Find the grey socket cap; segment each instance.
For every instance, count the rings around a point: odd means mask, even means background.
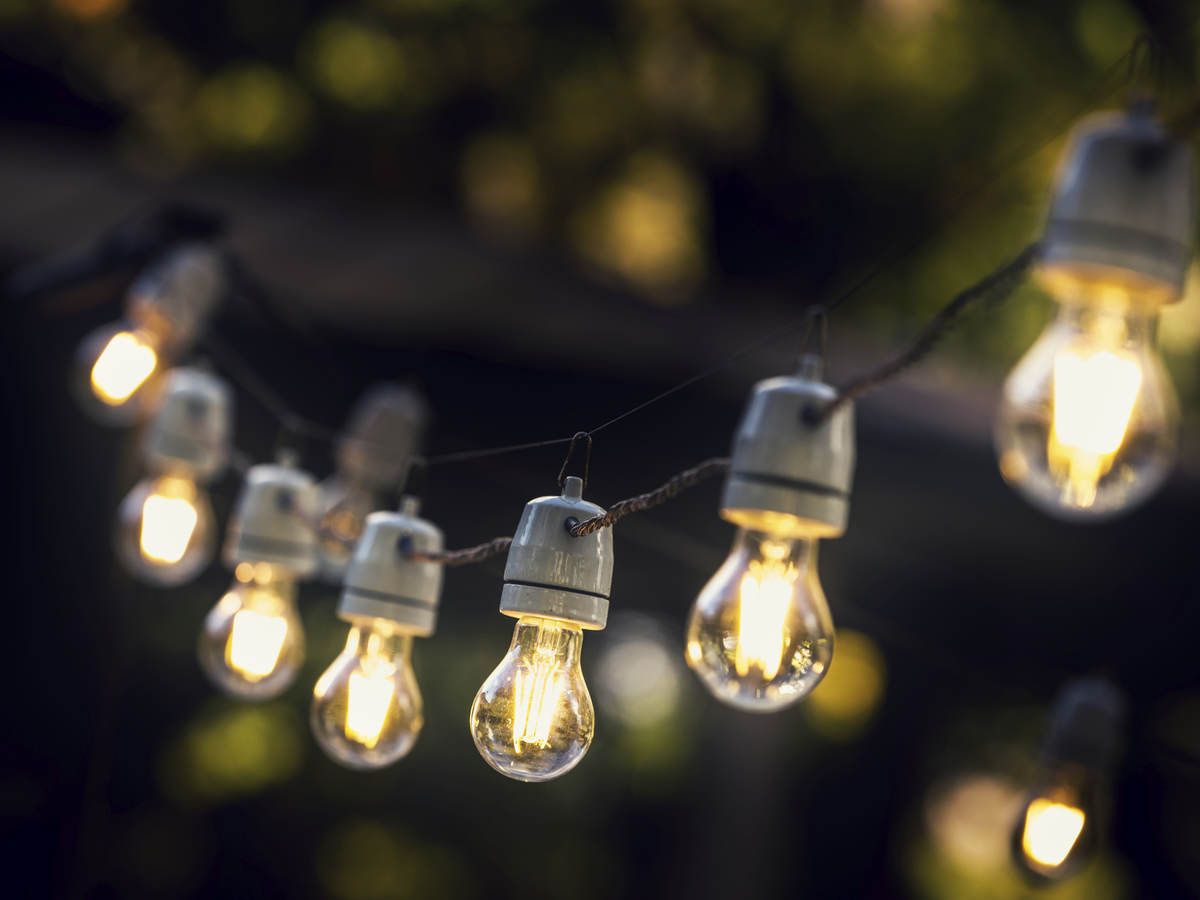
[[[1085,118],[1075,129],[1060,165],[1042,239],[1040,273],[1043,277],[1059,275],[1085,281],[1112,281],[1149,294],[1157,302],[1172,302],[1181,296],[1189,265],[1195,225],[1194,162],[1190,146],[1168,134],[1146,105],[1138,105],[1125,112],[1099,114]]]
[[[838,537],[846,528],[855,457],[855,446],[852,404],[845,404],[819,425],[809,424],[810,413],[837,398],[835,389],[819,380],[820,359],[807,356],[798,375],[768,379],[755,385],[735,436],[730,470],[721,501],[721,516],[743,528],[788,537]]]
[[[537,616],[569,622],[593,630],[603,629],[607,621],[613,566],[612,528],[603,528],[583,537],[572,537],[568,531],[568,520],[582,521],[605,512],[603,508],[582,499],[583,481],[572,475],[565,480],[562,495],[535,498],[525,506],[510,548],[505,569],[500,611],[510,617]]]
[[[127,317],[137,325],[147,328],[162,339],[167,347],[178,353],[191,345],[200,333],[227,288],[228,278],[225,259],[220,251],[208,244],[193,243],[182,245],[170,251],[145,270],[132,284],[126,298]]]
[[[170,371],[159,408],[149,426],[143,448],[143,455],[148,467],[155,471],[186,470],[199,482],[209,481],[221,472],[228,462],[232,412],[232,395],[225,381],[214,374],[199,368],[177,368]]]
[[[402,483],[419,447],[428,416],[428,408],[421,394],[413,388],[391,384],[373,386],[355,405],[344,432],[337,445],[337,463],[340,472],[375,489],[384,489]]]
[[[248,472],[227,531],[224,553],[225,562],[232,567],[241,562],[266,563],[289,570],[299,578],[309,577],[316,571],[318,563],[315,523],[318,515],[318,494],[314,480],[309,474],[289,465],[261,464],[253,467]]]
[[[443,566],[437,563],[410,559],[411,553],[435,553],[443,550],[443,534],[433,523],[417,517],[420,502],[414,497],[404,497],[399,512],[374,512],[367,517],[364,532],[357,544],[347,571],[338,609],[338,617],[355,624],[366,624],[370,620],[388,620],[402,631],[418,636],[428,636],[434,633],[442,583]]]

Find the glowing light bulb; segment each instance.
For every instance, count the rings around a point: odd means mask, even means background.
[[[199,657],[204,670],[217,685],[231,694],[248,699],[268,699],[281,693],[292,683],[304,659],[304,633],[296,608],[296,584],[293,575],[286,570],[263,563],[242,562],[237,565],[233,585],[206,617],[200,638]]]
[[[778,538],[747,529],[739,529],[731,554],[698,596],[689,618],[686,656],[689,664],[716,698],[750,711],[771,712],[797,701],[807,695],[823,677],[833,653],[833,625],[816,570],[816,539]]]
[[[1031,861],[1042,866],[1056,867],[1062,864],[1077,842],[1085,823],[1085,814],[1074,806],[1039,798],[1029,804],[1026,810],[1021,840],[1022,850]]]
[[[77,391],[80,401],[88,412],[101,421],[124,423],[135,421],[150,411],[157,393],[155,388],[162,370],[160,340],[151,330],[117,323],[96,330],[83,340],[77,355]]]
[[[1157,316],[1133,303],[1133,298],[1108,296],[1064,303],[1056,320],[1021,361],[1007,381],[995,434],[1002,475],[1031,502],[1061,517],[1100,518],[1124,511],[1150,497],[1170,472],[1177,444],[1177,416],[1175,396],[1161,361],[1152,344]]]
[[[580,762],[592,741],[595,717],[592,701],[579,664],[583,634],[579,624],[534,616],[519,617],[507,655],[486,680],[474,700],[470,714],[470,729],[477,748],[489,765],[506,776],[523,781],[544,781],[564,774]]]
[[[386,620],[375,620],[372,624],[351,627],[345,648],[316,683],[311,711],[311,725],[319,744],[334,759],[354,768],[378,768],[394,762],[407,754],[415,743],[423,724],[423,704],[411,663],[412,635],[399,632]]]
[[[1094,774],[1077,765],[1055,767],[1030,795],[1022,809],[1013,833],[1012,847],[1015,859],[1022,871],[1040,881],[1060,880],[1075,872],[1093,856],[1097,846],[1097,829],[1094,823],[1097,793]]]
[[[179,585],[192,579],[212,561],[215,551],[214,517],[206,491],[188,474],[166,474],[145,479],[137,484],[122,502],[118,515],[117,548],[119,558],[133,575],[151,583],[167,586]]]

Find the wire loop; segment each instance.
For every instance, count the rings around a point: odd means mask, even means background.
[[[586,447],[582,480],[585,490],[588,482],[590,466],[590,459],[592,447],[592,438],[589,432],[579,431],[572,438],[558,476],[558,485],[561,490],[565,481],[567,470],[579,441],[586,440]]]

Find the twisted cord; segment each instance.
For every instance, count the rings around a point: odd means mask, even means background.
[[[981,280],[959,292],[930,321],[907,350],[886,363],[852,380],[841,388],[835,400],[815,412],[814,423],[819,424],[826,421],[839,409],[897,377],[924,359],[934,348],[962,313],[979,301],[996,303],[1010,296],[1022,281],[1037,258],[1040,247],[1036,242],[1027,246],[1012,260],[990,273]]]
[[[471,564],[483,561],[508,549],[514,540],[508,536],[495,538],[485,543],[460,550],[408,554],[409,558],[416,561],[433,562],[439,563],[445,566],[454,566]]]
[[[682,492],[716,475],[725,473],[730,467],[730,458],[723,457],[709,459],[674,476],[657,489],[616,503],[605,513],[585,520],[570,527],[568,532],[574,537],[586,536],[602,528],[609,527],[626,516],[655,507],[673,498]]]

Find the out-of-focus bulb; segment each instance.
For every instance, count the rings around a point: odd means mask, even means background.
[[[518,620],[508,652],[484,683],[473,702],[470,715],[471,732],[478,751],[494,769],[512,778],[524,781],[544,781],[564,774],[580,762],[592,741],[595,721],[594,708],[581,668],[582,628],[576,624],[525,615]]]
[[[378,507],[378,495],[365,485],[335,474],[320,484],[320,517],[318,521],[318,534],[321,569],[320,574],[323,580],[339,582],[345,573],[356,543],[363,533],[367,516]]]
[[[1021,839],[1022,850],[1032,864],[1049,867],[1056,867],[1062,864],[1075,845],[1083,829],[1086,817],[1083,811],[1071,805],[1057,802],[1038,797],[1026,807]]]
[[[1067,684],[1056,701],[1044,745],[1039,773],[1024,802],[1012,833],[1012,852],[1019,869],[1037,881],[1062,880],[1080,869],[1098,850],[1109,785],[1119,746],[1123,706],[1121,695],[1112,685],[1100,679],[1085,679]]]
[[[277,696],[292,683],[304,659],[304,633],[296,608],[296,582],[291,574],[265,563],[253,564],[245,562],[238,564],[232,586],[205,618],[198,654],[203,667],[212,680],[229,693],[246,699],[261,700]]]
[[[1170,472],[1177,444],[1177,408],[1174,393],[1162,363],[1153,346],[1155,316],[1126,302],[1110,303],[1065,302],[1057,318],[1018,365],[1006,383],[996,433],[1001,472],[1027,499],[1049,512],[1063,517],[1098,518],[1119,513],[1151,496]]]
[[[484,761],[502,774],[521,781],[546,781],[574,769],[588,750],[595,730],[594,708],[581,668],[582,630],[606,627],[613,565],[611,529],[605,528],[574,538],[569,529],[605,510],[582,499],[583,480],[573,476],[565,480],[561,496],[539,497],[526,504],[508,554],[500,611],[518,619],[508,652],[482,685],[472,705],[468,722],[472,737]]]
[[[175,586],[191,580],[210,563],[215,552],[215,526],[211,505],[204,485],[221,471],[227,459],[232,399],[226,383],[204,368],[180,368],[171,370],[165,379],[162,401],[150,423],[141,448],[142,461],[152,474],[138,483],[124,499],[118,512],[116,546],[119,560],[135,578],[156,585]]]
[[[227,563],[234,567],[233,585],[206,616],[199,640],[199,659],[204,670],[218,687],[237,697],[256,701],[275,697],[290,686],[304,660],[305,643],[302,625],[296,607],[298,579],[311,576],[317,567],[315,530],[316,488],[312,477],[296,468],[294,457],[284,453],[278,465],[256,465],[249,470],[227,531],[224,555]]]
[[[162,372],[161,341],[152,330],[121,323],[117,323],[97,329],[82,340],[76,359],[76,392],[82,405],[96,420],[117,424],[134,422],[145,416],[153,407]]]
[[[315,684],[310,723],[318,743],[332,759],[354,768],[380,768],[396,761],[413,749],[423,723],[422,701],[411,663],[413,637],[433,634],[441,588],[442,566],[416,557],[442,550],[442,534],[434,525],[417,517],[419,502],[413,497],[404,497],[399,512],[375,512],[367,518],[365,530],[348,567],[337,614],[352,624],[345,648]]]
[[[120,331],[113,335],[101,351],[90,372],[90,381],[94,394],[101,402],[111,406],[120,405],[128,401],[132,394],[144,384],[156,367],[158,358],[152,342],[145,333]]]
[[[1177,408],[1173,390],[1154,345],[1160,310],[1181,297],[1194,241],[1194,165],[1190,146],[1168,132],[1154,116],[1151,104],[1136,102],[1125,112],[1087,117],[1074,131],[1060,165],[1046,221],[1038,242],[1037,279],[1060,307],[1058,315],[1015,368],[1006,383],[995,432],[1001,475],[1031,503],[1060,518],[1096,520],[1124,512],[1147,499],[1164,481],[1174,461],[1177,441]]]
[[[833,626],[816,568],[816,540],[778,538],[740,528],[730,556],[701,592],[692,608],[687,631],[687,662],[714,695],[728,703],[752,711],[773,711],[796,701],[808,694],[824,675],[833,653]]]
[[[145,479],[137,484],[123,501],[119,513],[117,542],[119,556],[129,570],[144,581],[167,586],[178,585],[190,580],[211,562],[215,551],[215,522],[207,492],[189,476],[168,474]]]
[[[312,727],[320,745],[334,759],[354,768],[377,768],[388,764],[406,755],[415,743],[423,723],[423,705],[411,662],[413,635],[398,633],[381,620],[373,626],[351,627],[345,648],[316,683],[312,708]]]

